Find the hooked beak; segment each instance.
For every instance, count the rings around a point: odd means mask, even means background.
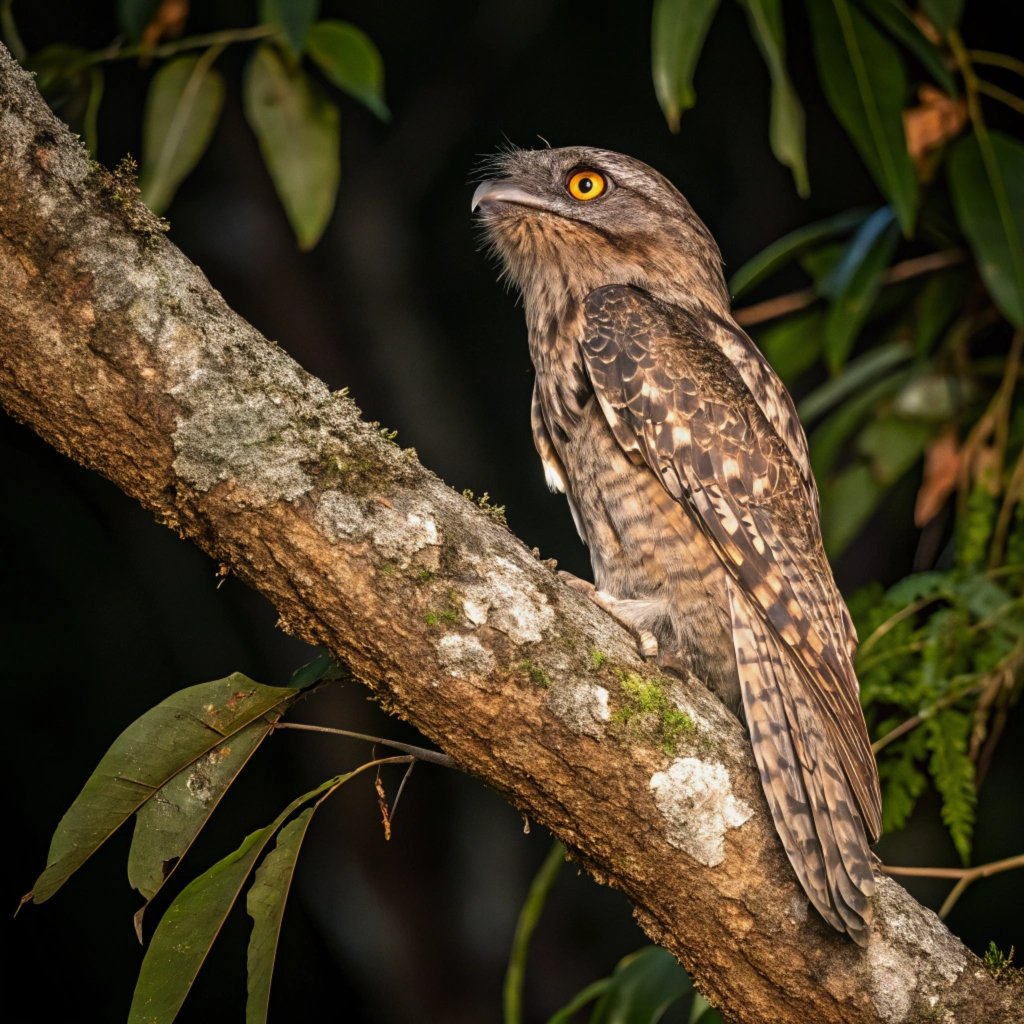
[[[471,203],[471,212],[476,212],[479,207],[501,202],[542,209],[546,208],[543,202],[536,196],[506,180],[483,181],[474,192]]]

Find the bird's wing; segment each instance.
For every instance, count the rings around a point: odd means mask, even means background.
[[[861,906],[871,875],[863,832],[873,841],[880,834],[881,820],[877,773],[862,714],[845,631],[845,609],[821,546],[817,515],[791,453],[728,358],[707,337],[706,325],[697,313],[660,303],[637,289],[616,285],[599,288],[587,297],[582,352],[597,399],[620,446],[648,465],[707,535],[733,580],[730,597],[738,668],[755,751],[776,821],[801,813],[811,816],[816,827],[799,831],[799,842],[819,841],[837,913],[845,895]],[[809,848],[802,855],[807,892],[815,899],[815,852]],[[861,852],[844,856],[859,833]],[[855,877],[838,877],[844,863]]]

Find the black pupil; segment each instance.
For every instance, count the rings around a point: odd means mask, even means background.
[[[595,186],[592,178],[588,177],[584,177],[579,180],[577,187],[580,193],[586,194],[593,190]]]

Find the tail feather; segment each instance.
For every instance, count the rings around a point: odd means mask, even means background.
[[[854,795],[811,702],[806,699],[801,667],[789,656],[781,642],[734,585],[729,588],[735,652],[746,719],[766,798],[786,853],[810,901],[826,921],[861,945],[866,944],[873,915],[874,879],[866,832]]]

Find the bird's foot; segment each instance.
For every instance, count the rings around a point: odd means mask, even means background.
[[[636,637],[640,654],[644,659],[651,660],[657,658],[659,651],[658,641],[650,630],[638,626],[632,613],[635,602],[618,598],[606,591],[597,589],[594,585],[565,571],[559,571],[558,575],[566,584],[583,594],[627,628]]]

